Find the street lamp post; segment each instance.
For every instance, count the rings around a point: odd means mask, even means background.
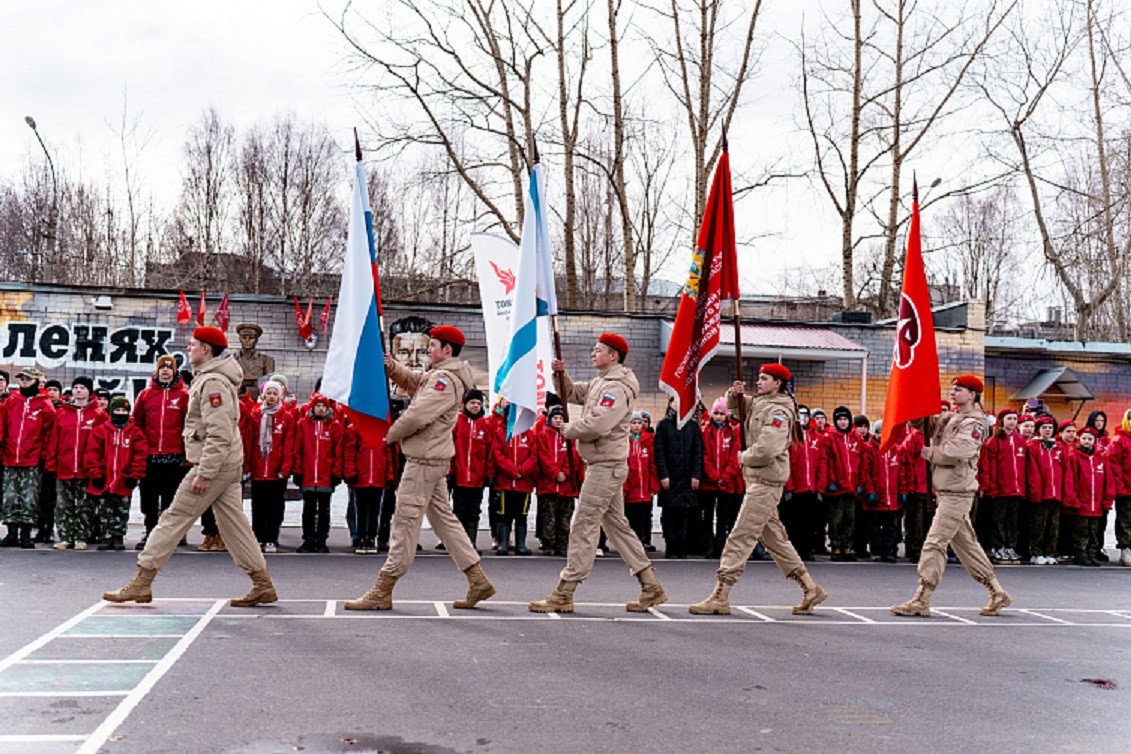
[[[30,116],[26,116],[25,121],[35,134],[47,160],[52,180],[52,201],[48,217],[46,235],[49,251],[48,268],[53,269],[54,263],[57,262],[58,237],[59,198],[57,177],[51,156],[38,131],[35,119]],[[45,276],[52,274],[45,272]]]

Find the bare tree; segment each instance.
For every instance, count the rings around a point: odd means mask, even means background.
[[[122,109],[119,123],[109,125],[118,140],[121,163],[121,177],[117,187],[124,199],[125,216],[122,222],[123,243],[128,259],[126,266],[129,272],[125,282],[133,283],[142,280],[148,260],[146,250],[152,247],[151,238],[145,238],[143,234],[147,223],[145,193],[141,174],[140,161],[153,136],[152,130],[142,128],[141,115],[130,112],[127,92],[123,91]]]

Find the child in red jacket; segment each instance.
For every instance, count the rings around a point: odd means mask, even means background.
[[[262,403],[253,406],[243,428],[244,450],[244,473],[251,483],[252,528],[264,553],[275,553],[285,510],[285,495],[287,480],[291,473],[294,454],[295,418],[282,404],[283,388],[277,381],[267,380],[261,389]]]
[[[18,546],[24,549],[35,549],[30,530],[36,524],[42,479],[40,465],[44,458],[56,412],[49,397],[39,389],[40,372],[35,367],[26,367],[16,375],[19,386],[18,391],[8,393],[8,397],[0,404],[0,445],[4,467],[3,482],[3,521],[8,527],[7,535],[0,543],[4,547]]]
[[[87,492],[100,499],[98,511],[103,542],[98,546],[99,550],[124,550],[124,539],[127,529],[132,493],[145,473],[148,448],[144,432],[134,424],[130,416],[130,401],[123,396],[117,396],[110,401],[110,419],[92,430],[84,458],[85,476],[91,480]]]
[[[740,489],[741,472],[739,468],[738,455],[740,451],[740,430],[738,426],[730,422],[725,398],[719,398],[713,403],[709,419],[701,428],[703,447],[703,476],[698,491],[698,501],[703,515],[704,527],[714,519],[714,532],[704,531],[708,546],[708,557],[713,559],[719,557],[736,519],[742,500]]]
[[[1098,445],[1098,430],[1087,425],[1080,431],[1074,459],[1074,469],[1073,498],[1065,502],[1066,523],[1071,525],[1074,561],[1076,565],[1089,566],[1099,566],[1101,562],[1094,557],[1101,545],[1103,533],[1099,528],[1104,514],[1112,508],[1115,497],[1115,481],[1107,454]]]
[[[995,563],[1017,564],[1021,560],[1016,551],[1018,544],[1018,518],[1021,501],[1025,493],[1026,442],[1017,429],[1020,417],[1016,409],[1006,408],[999,411],[993,433],[983,447],[978,476],[980,489],[984,499],[982,511],[990,520],[990,560]]]
[[[872,427],[873,438],[870,443],[871,453],[878,459],[874,481],[874,492],[865,497],[863,510],[868,523],[871,553],[882,562],[896,563],[899,515],[902,505],[906,498],[907,482],[906,467],[902,464],[899,446],[894,444],[882,455],[878,454],[882,424],[878,420]]]
[[[342,480],[342,424],[333,417],[329,399],[316,392],[311,399],[309,412],[299,419],[296,430],[292,468],[295,484],[303,490],[303,544],[295,551],[301,553],[329,553],[327,542],[330,524],[330,502],[333,491]]]
[[[506,427],[504,423],[493,447],[492,462],[494,486],[499,495],[498,520],[499,524],[497,556],[508,554],[507,544],[512,528],[515,536],[515,552],[519,555],[530,555],[531,551],[526,547],[527,521],[531,494],[534,488],[538,472],[537,438],[532,429],[513,436],[506,441]]]
[[[464,528],[473,546],[476,545],[484,492],[487,480],[495,435],[494,424],[487,416],[484,410],[484,396],[481,390],[471,388],[464,395],[463,408],[457,416],[453,432],[455,450],[450,469],[450,482],[453,512]]]
[[[560,432],[564,422],[564,409],[560,406],[554,406],[549,409],[546,423],[540,431],[538,445],[539,475],[537,487],[539,508],[544,511],[543,533],[552,555],[564,557],[568,549],[569,530],[583,473],[583,464],[577,452],[574,441],[565,439]]]
[[[870,431],[871,423],[866,415],[856,415],[853,420],[853,429],[849,450],[854,457],[852,462],[853,472],[852,478],[855,495],[855,508],[856,518],[853,534],[853,559],[871,560],[868,549],[869,539],[869,528],[864,513],[866,504],[871,505],[876,502],[876,479],[878,475],[879,461],[878,446],[872,442]]]
[[[365,441],[355,424],[350,424],[344,433],[343,469],[345,481],[355,493],[356,535],[358,539],[357,554],[375,554],[377,550],[376,540],[379,527],[381,504],[386,485],[394,478],[389,446],[383,441],[375,445]]]
[[[88,483],[84,463],[86,448],[94,428],[110,419],[92,400],[93,381],[89,376],[75,377],[72,387],[72,403],[61,403],[48,445],[46,469],[55,474],[57,491],[56,519],[60,540],[54,545],[55,549],[85,549],[93,534],[94,517],[97,513],[97,500],[88,495],[86,489]]]
[[[818,546],[823,550],[825,521],[826,517],[823,513],[823,491],[826,486],[826,456],[824,432],[818,428],[810,416],[809,407],[798,405],[798,421],[802,431],[802,439],[791,441],[789,448],[790,466],[790,478],[785,485],[782,500],[779,506],[779,514],[788,536],[803,561],[812,561]]]
[[[856,455],[853,451],[855,434],[852,430],[852,414],[846,406],[838,406],[834,409],[832,426],[826,433],[825,449],[826,461],[826,484],[825,497],[828,513],[828,529],[831,551],[831,561],[855,560],[852,550],[856,518],[855,494],[853,484],[855,472]]]
[[[643,545],[650,536],[652,526],[653,498],[661,490],[655,462],[653,435],[643,432],[643,418],[638,412],[634,412],[629,423],[629,441],[628,470],[626,480],[623,486],[625,513],[631,527]]]
[[[1042,416],[1035,421],[1037,436],[1027,445],[1027,466],[1026,471],[1027,505],[1030,563],[1037,565],[1056,565],[1060,510],[1065,496],[1071,497],[1071,477],[1065,474],[1070,464],[1063,445],[1053,438],[1056,420],[1050,416]]]

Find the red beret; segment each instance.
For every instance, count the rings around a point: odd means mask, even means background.
[[[629,352],[629,347],[625,338],[615,333],[604,333],[599,336],[598,341],[603,344],[617,351],[626,356]]]
[[[193,332],[192,337],[198,341],[224,348],[228,347],[228,341],[224,332],[218,328],[214,327],[197,327]]]
[[[1015,409],[1008,407],[1004,408],[997,413],[997,417],[998,421],[1002,421],[1005,417],[1012,414],[1016,416],[1019,412]]]
[[[952,384],[980,394],[984,392],[984,384],[981,379],[974,375],[966,374],[954,378]]]
[[[1079,434],[1081,436],[1086,434],[1098,438],[1099,434],[1098,430],[1091,426],[1086,426],[1079,431]]]
[[[465,345],[465,336],[458,328],[448,325],[440,325],[430,329],[429,336],[432,338],[450,343],[455,344],[461,347]]]
[[[784,382],[788,382],[792,376],[790,370],[782,364],[774,363],[767,363],[762,365],[758,371],[776,378]]]
[[[1063,431],[1068,428],[1076,428],[1075,423],[1071,420],[1066,420],[1057,425],[1057,432],[1059,433]]]
[[[1042,425],[1056,426],[1056,421],[1053,417],[1049,416],[1042,416],[1035,419],[1035,426],[1038,430]]]
[[[1019,425],[1026,422],[1035,422],[1035,417],[1031,415],[1027,414],[1021,414],[1018,419],[1018,423]]]

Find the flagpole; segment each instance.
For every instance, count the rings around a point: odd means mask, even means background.
[[[732,299],[732,325],[734,332],[734,340],[736,367],[736,380],[744,382],[740,304],[739,299]],[[739,422],[740,447],[745,448],[745,404],[744,395],[739,402],[738,418]],[[729,153],[729,148],[726,130],[724,127],[722,135],[722,148],[723,152]],[[733,204],[726,208],[732,212]]]
[[[388,353],[388,345],[384,336],[385,330],[383,307],[378,306],[378,326],[382,333],[381,342],[383,355]],[[353,126],[353,131],[355,142],[355,157],[357,162],[362,162],[363,158],[357,128]],[[376,253],[376,249],[371,227],[367,227],[368,240],[371,246],[374,250],[374,256]],[[366,193],[369,187],[365,187]],[[378,293],[378,302],[380,301]]]

